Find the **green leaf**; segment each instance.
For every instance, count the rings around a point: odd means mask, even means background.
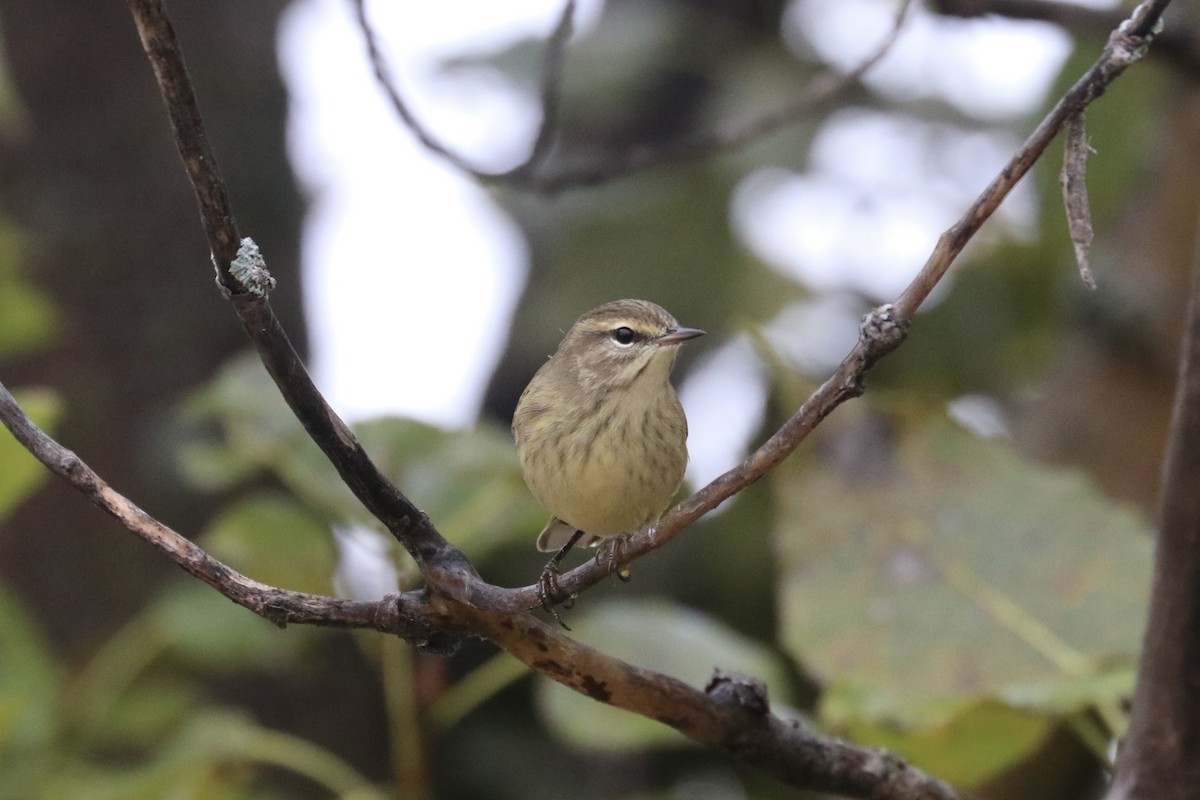
[[[153,607],[151,620],[159,636],[163,637],[182,658],[215,672],[230,672],[245,668],[268,669],[282,669],[294,664],[301,650],[311,638],[311,630],[303,626],[296,626],[284,632],[260,617],[230,601],[200,581],[185,581],[172,588]],[[279,558],[289,558],[285,551]]]
[[[882,742],[881,723],[919,738],[940,736],[956,724],[963,730],[984,729],[994,713],[984,701],[1005,702],[1022,710],[1006,717],[1010,758],[1036,744],[1046,730],[1023,719],[1034,711],[1054,716],[1113,701],[1113,693],[1129,686],[1111,676],[1134,661],[1140,642],[1152,556],[1150,533],[1136,514],[1107,500],[1077,471],[1036,466],[1019,459],[1005,442],[979,440],[943,420],[914,425],[892,441],[876,436],[871,476],[820,469],[782,471],[774,480],[780,521],[774,535],[781,573],[778,585],[782,644],[828,688],[821,709],[824,720]],[[959,739],[964,752],[977,746],[964,736]]]
[[[202,543],[210,553],[254,580],[291,590],[329,594],[333,564],[333,543],[327,526],[293,500],[277,493],[264,492],[239,501],[221,513],[202,536]]]
[[[974,787],[1035,752],[1059,724],[1057,720],[1034,712],[1013,708],[995,700],[980,700],[969,705],[942,722],[916,730],[899,729],[893,724],[861,718],[849,719],[843,730],[851,739],[884,748],[903,757],[956,786]]]
[[[259,726],[244,714],[216,709],[198,713],[171,736],[163,739],[151,758],[139,763],[115,762],[112,766],[81,762],[68,763],[43,784],[37,798],[88,798],[92,800],[160,800],[164,798],[186,798],[190,800],[246,800],[282,796],[262,786],[260,765],[272,766],[306,778],[342,800],[381,800],[386,796],[347,764],[328,751],[302,739]]]
[[[19,237],[10,226],[0,223],[0,360],[13,356],[28,353],[48,344],[53,340],[58,323],[57,310],[46,293],[21,278],[18,267],[21,258]],[[0,88],[0,101],[4,92]]]
[[[388,417],[357,424],[355,434],[378,468],[432,518],[446,537],[475,557],[519,535],[533,539],[547,515],[536,505],[522,481],[510,432],[496,425],[483,423],[470,431],[447,431],[412,420]],[[226,488],[262,469],[271,471],[301,500],[328,521],[353,521],[377,525],[301,427],[256,359],[249,356],[233,360],[189,407],[193,414],[220,419],[227,434],[224,448],[208,444],[189,448],[182,463],[191,480],[213,489]]]
[[[135,686],[129,687],[109,709],[97,731],[105,743],[118,748],[143,748],[150,750],[160,745],[164,738],[195,713],[200,701],[199,689],[172,676],[161,678],[150,675],[140,675]]]
[[[43,753],[57,730],[56,697],[60,681],[58,666],[36,632],[23,608],[0,586],[0,666],[0,740],[0,774],[34,754]]]
[[[491,548],[518,537],[528,537],[531,542],[549,515],[531,497],[521,475],[511,431],[483,422],[472,430],[448,432],[407,419],[389,418],[365,422],[355,427],[361,442],[385,474],[405,491],[436,523],[445,537],[475,558],[484,557]]]
[[[50,472],[4,429],[0,434],[0,521],[6,517],[45,480],[50,477]],[[28,416],[44,430],[52,431],[62,414],[62,405],[56,393],[46,389],[26,389],[14,392],[15,397]]]
[[[660,599],[645,598],[595,603],[569,620],[578,639],[608,654],[640,666],[659,671],[698,687],[704,687],[715,668],[755,677],[767,684],[772,706],[786,705],[790,700],[788,675],[785,665],[767,647],[732,630],[703,613]],[[681,734],[656,721],[587,698],[544,677],[538,683],[538,706],[554,733],[576,746],[585,749],[631,751],[650,746],[678,746],[687,742]]]

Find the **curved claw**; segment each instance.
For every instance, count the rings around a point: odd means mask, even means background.
[[[632,534],[621,534],[602,541],[595,557],[598,563],[605,562],[607,571],[610,575],[615,574],[621,581],[628,582],[631,578],[628,566],[620,566],[625,560],[625,549],[628,543],[628,537]]]
[[[563,598],[563,592],[558,584],[557,577],[560,573],[557,562],[552,560],[542,571],[537,584],[537,596],[542,609],[552,615],[562,628],[568,631],[572,629],[563,620],[554,606],[560,603],[566,610],[574,606],[575,595],[568,595]]]

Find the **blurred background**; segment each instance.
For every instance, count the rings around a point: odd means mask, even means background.
[[[544,561],[531,545],[545,518],[522,484],[508,427],[518,393],[580,312],[617,297],[651,298],[709,335],[684,348],[675,376],[690,419],[693,488],[729,468],[793,411],[851,348],[862,313],[900,292],[936,242],[1097,53],[1127,6],[989,0],[915,2],[888,57],[835,98],[749,145],[549,194],[482,187],[420,147],[381,98],[348,3],[332,0],[211,1],[170,7],[242,232],[258,241],[279,284],[271,302],[335,408],[353,422],[370,454],[495,584],[530,584]],[[1057,145],[983,229],[914,323],[908,343],[869,375],[867,396],[836,411],[784,466],[634,568],[632,583],[596,586],[568,614],[576,636],[611,653],[702,686],[714,666],[764,678],[777,711],[862,743],[884,746],[983,798],[1086,798],[1101,787],[1131,689],[1150,570],[1151,532],[1197,213],[1200,60],[1167,38],[1088,110],[1097,292],[1081,284],[1063,218]],[[562,692],[481,641],[444,660],[372,634],[271,626],[189,579],[0,436],[0,798],[777,798],[795,793],[652,722]],[[281,405],[214,284],[202,230],[155,85],[125,5],[79,0],[0,0],[0,377],[35,419],[143,508],[253,578],[293,589],[373,598],[418,583],[412,567],[373,526]],[[853,70],[888,36],[900,5],[893,0],[584,0],[566,53],[560,138],[546,171],[611,164],[632,150],[666,148],[785,107],[814,81]],[[520,164],[538,127],[540,63],[558,2],[366,4],[396,81],[431,131],[483,170]],[[1168,14],[1168,35],[1191,36],[1199,20],[1183,6]]]

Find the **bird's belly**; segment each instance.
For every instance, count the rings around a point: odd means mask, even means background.
[[[618,424],[598,436],[587,430],[573,431],[564,442],[566,455],[559,469],[545,471],[531,488],[538,501],[556,516],[578,529],[597,536],[605,537],[634,531],[657,519],[665,510],[680,486],[686,466],[686,428],[663,424],[644,425],[640,421],[634,426]],[[670,437],[671,447],[648,446],[647,436]]]

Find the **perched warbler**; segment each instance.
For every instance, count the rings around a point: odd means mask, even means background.
[[[680,487],[687,463],[687,421],[669,377],[680,344],[705,332],[681,326],[664,308],[645,300],[626,299],[606,303],[582,315],[569,330],[555,352],[537,372],[518,401],[512,425],[524,479],[535,498],[553,515],[537,540],[538,550],[557,553],[543,572],[542,588],[553,587],[552,572],[577,540],[590,547],[609,537],[633,532],[661,517]]]

